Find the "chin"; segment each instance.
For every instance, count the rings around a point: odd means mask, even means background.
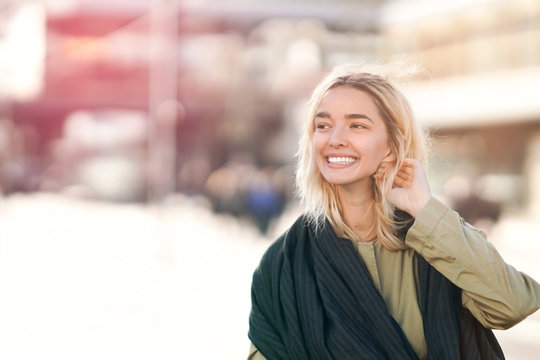
[[[326,181],[327,182],[332,185],[348,185],[356,182],[349,179],[346,179],[334,177],[327,177],[323,176],[323,177]]]
[[[339,186],[347,186],[351,185],[360,184],[367,181],[368,182],[372,183],[374,181],[371,175],[364,176],[360,176],[352,178],[348,177],[348,178],[336,176],[324,176],[323,174],[323,177],[329,184]]]

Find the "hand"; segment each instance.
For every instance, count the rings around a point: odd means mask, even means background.
[[[408,213],[415,218],[432,196],[426,174],[420,162],[415,159],[407,158],[403,162],[393,182],[393,187],[387,194],[388,201],[398,208]]]

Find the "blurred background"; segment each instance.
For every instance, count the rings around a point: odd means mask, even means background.
[[[345,63],[384,63],[400,56],[425,68],[423,75],[398,84],[411,102],[418,120],[433,136],[429,177],[435,194],[461,213],[467,221],[486,231],[506,261],[539,280],[540,177],[540,2],[536,0],[336,0],[226,0],[0,0],[0,358],[5,359],[239,359],[247,357],[249,345],[247,334],[251,275],[265,249],[301,213],[293,189],[294,164],[298,133],[311,90],[332,67]],[[540,359],[540,313],[509,330],[496,333],[509,359]]]

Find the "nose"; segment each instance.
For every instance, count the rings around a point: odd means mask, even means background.
[[[331,134],[329,145],[334,148],[341,148],[347,145],[347,138],[345,130],[338,128],[340,127],[335,127],[337,128],[334,128]]]

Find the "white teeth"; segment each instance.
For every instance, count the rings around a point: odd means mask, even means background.
[[[356,160],[355,158],[347,157],[329,157],[328,160],[329,163],[338,164],[350,164],[355,162]]]

